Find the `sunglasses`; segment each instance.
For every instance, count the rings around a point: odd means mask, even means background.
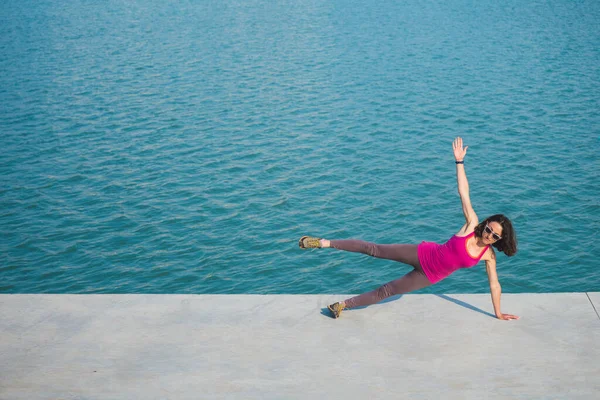
[[[486,233],[491,234],[492,234],[492,237],[496,240],[500,240],[502,237],[497,234],[486,224],[485,228],[484,229]]]

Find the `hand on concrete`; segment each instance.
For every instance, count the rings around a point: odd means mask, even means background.
[[[498,319],[505,320],[519,319],[519,317],[514,315],[508,314],[501,314],[497,316]]]

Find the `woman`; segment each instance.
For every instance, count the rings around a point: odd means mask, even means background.
[[[459,137],[454,140],[453,145],[456,166],[458,189],[466,222],[458,232],[443,245],[430,242],[423,242],[419,245],[407,244],[396,244],[382,245],[356,240],[330,240],[306,236],[302,237],[299,242],[300,248],[326,248],[331,247],[336,249],[367,254],[374,257],[393,260],[410,265],[414,268],[411,272],[372,291],[328,306],[333,318],[338,318],[344,309],[374,304],[390,296],[414,291],[435,284],[460,268],[472,267],[481,260],[485,261],[491,292],[492,301],[496,317],[503,320],[519,319],[516,315],[502,314],[500,306],[501,287],[496,274],[496,256],[493,247],[509,256],[515,255],[517,248],[516,235],[509,219],[499,213],[480,222],[471,205],[469,194],[469,188],[464,167],[464,160],[468,147],[463,147],[463,140]]]

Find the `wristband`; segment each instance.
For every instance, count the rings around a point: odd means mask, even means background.
[[[455,164],[464,164],[464,160],[462,161],[455,161]]]

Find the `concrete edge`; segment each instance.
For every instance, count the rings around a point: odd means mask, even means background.
[[[600,321],[600,292],[585,292],[587,297],[597,316]]]

